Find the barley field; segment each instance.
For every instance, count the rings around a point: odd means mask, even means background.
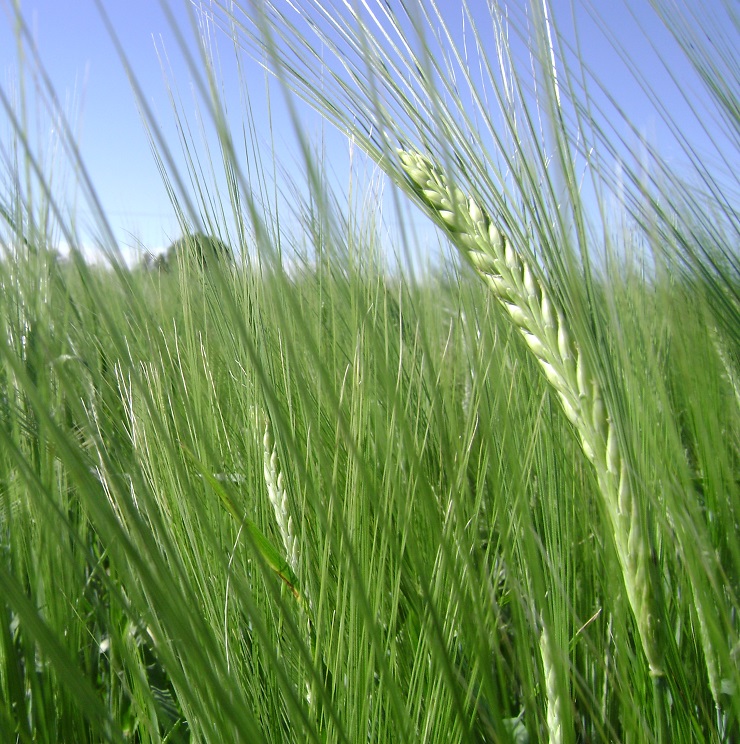
[[[649,178],[620,154],[586,85],[588,69],[563,51],[557,19],[538,1],[522,12],[492,3],[467,16],[464,45],[453,18],[434,2],[346,4],[305,0],[294,20],[279,3],[212,4],[209,11],[224,44],[257,56],[291,98],[302,99],[345,133],[388,190],[381,198],[369,181],[351,195],[332,186],[330,158],[317,154],[294,115],[308,189],[289,192],[290,213],[268,186],[271,158],[247,151],[223,113],[212,57],[186,48],[204,95],[204,115],[218,135],[228,190],[217,193],[201,174],[197,140],[183,140],[189,172],[177,174],[145,101],[142,120],[186,235],[166,257],[127,265],[117,253],[102,210],[96,213],[103,262],[84,261],[76,230],[4,90],[0,101],[13,126],[0,185],[0,736],[2,742],[552,742],[739,742],[740,738],[740,234],[737,173],[718,177],[687,144],[690,165],[678,172],[652,151]],[[720,121],[738,155],[737,69],[719,43],[698,43],[688,18],[656,2],[656,10],[703,80],[714,108],[703,122]],[[312,66],[318,43],[344,63],[320,73]],[[517,57],[516,38],[528,43],[527,65]],[[400,230],[384,229],[394,203]],[[66,258],[55,250],[60,238],[73,248]]]

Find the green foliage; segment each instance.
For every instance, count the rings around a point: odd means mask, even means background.
[[[546,616],[558,666],[570,683],[569,719],[578,739],[623,738],[650,725],[643,713],[651,694],[610,540],[609,518],[599,509],[598,486],[573,431],[529,353],[472,276],[434,277],[410,286],[368,270],[335,272],[335,261],[295,279],[251,272],[190,288],[184,298],[177,283],[131,274],[125,287],[112,275],[50,264],[47,302],[33,309],[22,286],[34,283],[31,258],[13,267],[19,291],[3,295],[2,517],[5,552],[0,578],[5,605],[2,679],[5,729],[30,740],[294,740],[504,740],[517,724],[535,741],[545,736],[544,675],[537,658],[541,623]],[[673,730],[711,739],[718,727],[698,636],[683,629],[695,623],[692,581],[702,581],[707,603],[736,602],[738,554],[733,536],[738,504],[738,412],[730,384],[700,316],[688,325],[673,314],[689,299],[683,286],[613,283],[605,287],[629,336],[620,342],[631,395],[630,427],[641,436],[635,460],[643,487],[661,497],[659,558],[670,602],[665,615],[675,646],[669,655]],[[265,411],[271,416],[299,546],[297,581],[305,600],[298,602],[275,568],[282,544],[262,478],[262,430]],[[720,659],[730,663],[730,616],[711,617]],[[724,585],[707,584],[721,564]],[[53,331],[67,317],[68,339]]]
[[[380,215],[341,204],[326,184],[322,163],[307,156],[308,195],[293,200],[298,232],[287,231],[275,205],[247,185],[216,100],[210,99],[231,189],[221,202],[198,179],[194,143],[184,143],[189,166],[205,202],[232,212],[231,225],[175,196],[175,174],[162,169],[184,224],[202,221],[240,250],[239,264],[209,258],[229,250],[223,242],[187,241],[198,271],[154,272],[87,266],[75,251],[66,264],[55,260],[40,216],[53,208],[15,194],[0,213],[6,259],[0,265],[0,733],[3,741],[259,742],[734,741],[740,736],[740,676],[737,670],[740,575],[740,429],[736,256],[719,242],[698,202],[684,221],[627,219],[605,248],[604,272],[592,268],[584,206],[573,183],[567,128],[556,133],[570,218],[559,222],[555,194],[517,161],[511,204],[497,190],[487,151],[469,151],[455,107],[423,83],[435,58],[427,48],[412,75],[437,120],[422,121],[396,88],[396,103],[419,128],[441,168],[496,219],[521,257],[493,256],[489,287],[465,267],[394,273],[386,269]],[[537,353],[521,330],[531,326],[548,341],[544,297],[552,297],[569,329],[601,392],[570,417],[540,362],[558,360],[554,351]],[[584,450],[580,420],[602,394],[639,521],[626,541],[613,530],[623,498],[604,500],[603,476]],[[652,565],[638,580],[661,598],[649,620],[659,626],[664,679],[654,686],[623,573],[638,530]],[[368,95],[363,113],[380,117],[372,82],[393,90],[389,69],[376,60],[356,85]],[[42,178],[17,131],[28,172],[11,174],[10,184]],[[528,326],[498,302],[529,306]],[[378,51],[360,23],[357,50]],[[358,141],[374,157],[384,149],[357,130]],[[516,297],[495,282],[504,275],[518,278]],[[516,117],[501,103],[509,126],[531,110],[519,100]],[[409,188],[392,157],[382,161],[394,179]],[[74,244],[74,228],[58,216],[62,233]],[[334,108],[329,114],[351,121],[353,112]]]
[[[204,269],[219,263],[232,263],[234,259],[232,249],[217,237],[198,232],[181,237],[169,246],[164,256],[167,267],[175,267],[178,261],[192,260],[199,266]]]

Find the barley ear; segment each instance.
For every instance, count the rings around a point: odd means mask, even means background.
[[[564,740],[564,712],[563,707],[565,703],[563,699],[554,658],[554,651],[552,638],[545,623],[541,619],[540,624],[542,626],[539,645],[545,680],[546,708],[546,715],[549,744],[561,744]]]
[[[286,558],[294,573],[298,572],[299,555],[293,520],[290,512],[283,474],[280,470],[276,444],[273,435],[270,420],[266,417],[263,441],[264,457],[264,476],[268,492],[285,550]],[[304,591],[304,600],[300,605],[300,617],[306,628],[306,639],[312,654],[317,653],[318,643],[315,628],[312,621],[310,596]],[[306,701],[315,716],[320,716],[320,696],[318,692],[318,678],[314,676],[304,680]],[[326,667],[323,657],[319,657],[323,676],[326,677]]]
[[[558,308],[535,269],[515,249],[478,201],[449,186],[446,176],[432,160],[418,152],[398,151],[399,158],[411,189],[489,287],[508,314],[539,363],[548,381],[558,395],[565,413],[578,432],[584,453],[595,467],[600,491],[610,521],[628,599],[637,624],[642,646],[652,675],[657,678],[663,675],[663,644],[661,639],[660,582],[653,580],[652,550],[643,521],[645,517],[633,492],[620,444],[615,421],[610,417],[600,387],[570,330],[563,312]]]
[[[283,474],[280,470],[276,445],[273,438],[271,425],[268,418],[263,439],[264,453],[264,476],[268,492],[268,496],[273,509],[285,551],[286,559],[292,570],[297,573],[298,555],[298,549],[293,520],[290,514],[288,501]]]

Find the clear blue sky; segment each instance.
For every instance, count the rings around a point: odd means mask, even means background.
[[[138,232],[144,240],[163,241],[156,226],[160,222],[165,230],[175,230],[165,192],[155,168],[125,72],[113,49],[111,41],[91,0],[60,2],[53,0],[32,0],[22,3],[23,14],[37,43],[43,63],[71,120],[79,122],[78,141],[84,160],[111,221],[120,230]],[[168,25],[156,2],[139,1],[133,2],[108,2],[107,7],[140,79],[157,110],[164,114],[162,77],[152,38],[168,31]],[[8,3],[2,0],[0,22],[0,68],[5,86],[18,75],[17,50]],[[32,89],[32,82],[26,79],[26,85]]]
[[[161,249],[180,234],[154,162],[126,74],[92,0],[21,0],[22,11],[37,43],[44,64],[73,121],[79,121],[78,140],[84,161],[119,240],[131,247],[139,242],[151,250]],[[146,98],[158,118],[163,133],[175,153],[180,153],[158,53],[166,50],[187,117],[194,123],[196,106],[190,90],[191,77],[167,19],[157,0],[103,0]],[[688,85],[697,86],[680,54],[673,51],[668,34],[643,1],[632,3],[639,11],[639,22],[648,33],[648,41],[636,32],[637,26],[619,1],[592,0],[591,5],[604,18],[607,27],[628,50],[632,60],[667,96],[674,111],[681,112],[684,105],[650,51],[649,41],[673,59],[673,72]],[[640,90],[583,10],[578,12],[583,56],[610,88],[629,118],[669,157],[679,157],[669,135]],[[0,85],[11,94],[18,78],[18,61],[9,0],[0,0]],[[266,148],[270,140],[270,128],[263,97],[264,78],[259,66],[243,57],[244,78],[250,86],[255,115]],[[226,101],[232,111],[238,111],[240,79],[235,69],[233,48],[228,39],[217,35]],[[288,127],[282,132],[277,122],[285,120],[277,99],[273,101],[273,132],[284,156],[296,151]],[[570,39],[571,0],[553,0],[555,20]],[[174,1],[169,4],[182,29],[188,29],[190,23],[185,2]],[[706,132],[694,127],[687,113],[685,133],[701,148],[706,142]],[[710,7],[718,7],[723,0],[696,0],[695,5],[706,8],[706,17],[711,17]],[[308,125],[318,136],[320,123],[306,114]],[[454,14],[459,3],[448,0],[440,4]],[[9,135],[0,114],[0,138]],[[86,220],[85,206],[80,205],[78,219]],[[337,137],[335,145],[346,150]]]

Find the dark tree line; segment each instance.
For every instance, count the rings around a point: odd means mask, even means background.
[[[217,237],[198,232],[186,235],[173,242],[167,249],[165,253],[157,255],[150,253],[145,254],[142,260],[142,265],[146,270],[155,271],[169,271],[177,267],[179,260],[190,261],[204,269],[219,263],[231,264],[235,261],[231,248]]]

